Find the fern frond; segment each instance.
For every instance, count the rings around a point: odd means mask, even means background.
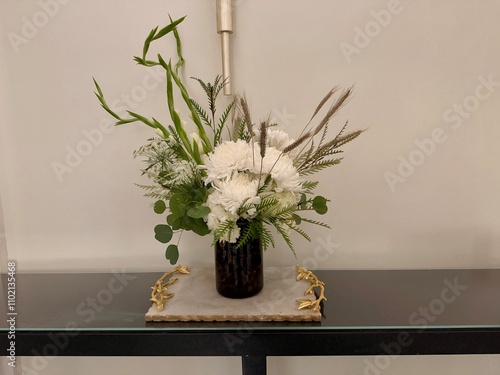
[[[304,230],[299,227],[295,226],[290,226],[290,228],[299,234],[303,237],[308,241],[311,242],[311,238]]]
[[[198,114],[205,124],[211,128],[213,128],[213,126],[212,122],[208,116],[208,115],[206,112],[195,100],[191,99],[191,102],[195,110]]]
[[[329,125],[327,124],[326,124],[323,130],[322,135],[320,139],[320,141],[317,148],[320,149],[322,147],[323,143],[326,139],[326,137],[328,130]]]
[[[359,136],[364,130],[359,130],[349,133],[345,135],[342,135],[343,131],[347,125],[347,121],[342,129],[336,137],[321,147],[318,148],[311,158],[311,160],[318,160],[327,156],[344,152],[341,150],[339,150],[340,147],[350,142]]]
[[[226,220],[221,224],[218,227],[215,231],[213,244],[222,239],[228,232],[230,233],[233,229],[235,225],[235,221],[230,220]]]
[[[324,169],[340,163],[342,159],[343,158],[338,158],[336,159],[326,160],[318,162],[306,168],[299,170],[299,175],[302,176],[310,175],[318,172]]]
[[[307,218],[301,217],[301,221],[303,221],[312,224],[324,227],[330,229],[332,228],[327,224],[323,222],[318,221]]]
[[[279,210],[275,211],[272,213],[277,219],[282,220],[287,220],[290,218],[290,214],[291,214],[297,209],[297,205],[295,204],[291,205],[289,205],[284,207]]]
[[[154,192],[150,192],[146,194],[144,194],[144,197],[151,198],[156,200],[161,199],[165,199],[165,196],[161,194]]]
[[[169,193],[167,188],[164,195],[157,192],[158,186],[148,185],[135,184],[137,187],[148,192],[144,194],[144,197],[156,199],[166,199],[166,195],[167,197]]]
[[[214,139],[214,147],[221,143],[222,131],[223,130],[227,120],[235,103],[233,100],[228,106],[222,114],[220,118],[217,126],[215,130]]]
[[[220,81],[222,77],[221,75],[217,75],[213,85],[214,89],[213,93],[215,98],[217,98],[220,92],[225,85],[228,84],[229,80],[229,77],[224,80],[221,83]]]
[[[247,129],[245,120],[239,118],[235,126],[236,133],[236,139],[240,139],[245,141],[248,142],[251,138],[251,137]]]
[[[342,153],[342,151],[337,149],[341,146],[340,142],[344,139],[342,135],[344,131],[347,126],[348,122],[346,122],[340,131],[335,138],[323,144],[326,134],[328,123],[325,127],[320,143],[317,148],[313,151],[313,146],[308,150],[307,157],[301,158],[301,162],[296,164],[298,170],[303,170],[307,169],[311,166],[324,159],[324,158],[335,154]]]
[[[256,208],[257,212],[261,212],[265,217],[267,215],[272,207],[277,205],[279,203],[277,199],[273,198],[263,198],[261,202]]]
[[[237,248],[241,247],[249,241],[256,239],[261,238],[263,226],[261,220],[250,220],[242,229],[242,233],[241,231],[240,236],[238,239]]]
[[[264,226],[262,226],[262,230],[261,237],[264,251],[265,249],[266,251],[269,247],[271,244],[274,249],[275,245],[274,239],[271,232]]]
[[[196,77],[191,77],[191,79],[193,79],[197,81],[200,84],[207,96],[210,96],[210,89],[208,85],[202,80]]]
[[[278,232],[283,238],[285,242],[292,251],[295,257],[297,257],[296,254],[293,244],[289,235],[286,228],[284,226],[286,225],[288,228],[288,225],[281,222],[281,221],[274,219],[276,218],[270,218],[270,223],[275,227]]]
[[[294,161],[294,166],[299,167],[306,163],[310,158],[313,153],[315,147],[314,140],[311,140],[311,144],[307,151],[303,152],[298,155]]]
[[[312,191],[316,188],[319,183],[319,181],[305,181],[302,185],[302,186],[307,193],[312,193]]]
[[[363,130],[358,130],[347,134],[347,135],[340,137],[337,141],[337,148],[342,146],[350,142],[355,139],[365,131]]]
[[[337,134],[335,138],[334,137],[334,141],[341,137],[348,125],[348,119],[344,124],[343,126]]]
[[[158,187],[159,186],[147,185],[138,184],[136,183],[135,185],[141,189],[148,191],[152,191],[157,189]]]
[[[218,74],[215,78],[213,83],[206,83],[200,79],[195,77],[190,78],[197,80],[200,84],[205,92],[207,97],[208,105],[212,118],[209,125],[215,133],[216,131],[214,121],[215,123],[216,104],[217,98],[222,88],[228,83],[227,79],[221,82],[222,77]],[[208,118],[208,117],[205,112],[205,117]]]

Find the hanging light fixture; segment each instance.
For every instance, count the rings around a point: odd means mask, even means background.
[[[232,11],[232,0],[216,0],[217,26],[217,31],[221,36],[222,64],[223,80],[227,83],[224,87],[224,95],[232,95],[231,80],[231,65],[230,42],[230,36],[233,32]]]

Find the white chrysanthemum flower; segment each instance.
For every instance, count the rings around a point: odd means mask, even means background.
[[[281,130],[275,130],[267,129],[266,147],[272,147],[282,152],[288,146],[294,142],[295,140],[292,138],[285,132]],[[293,159],[298,153],[300,149],[296,148],[286,154]],[[258,144],[260,140],[260,132],[256,131],[255,139]]]
[[[274,195],[278,201],[275,209],[276,213],[287,207],[292,207],[297,204],[296,194],[302,191],[302,181],[290,157],[274,146],[267,146],[264,158],[260,156],[260,147],[258,143],[248,143],[242,140],[225,142],[215,148],[213,152],[204,156],[206,175],[204,182],[211,185],[206,204],[211,210],[205,219],[210,230],[217,232],[221,227],[229,222],[235,223],[233,227],[224,231],[221,241],[236,242],[240,235],[238,227],[236,223],[238,219],[254,219],[259,213],[256,208],[261,202],[261,198],[258,193],[267,176],[271,175],[271,180],[264,193],[265,196]],[[284,132],[274,131],[272,142],[281,147],[290,141]]]
[[[256,145],[255,157],[257,161],[255,167],[250,168],[250,171],[256,174],[262,173],[266,175],[270,173],[274,183],[273,189],[277,192],[288,190],[296,193],[302,191],[302,181],[298,172],[293,164],[293,160],[286,154],[273,147],[266,148],[266,152],[264,157],[261,162],[260,152],[260,148]]]
[[[290,138],[288,134],[283,131],[279,130],[275,130],[267,129],[266,145],[269,147],[273,147],[279,150],[279,151],[283,151],[287,146],[294,142],[294,140]],[[255,137],[256,143],[260,143],[261,133],[260,135],[260,130],[255,130]]]
[[[261,198],[257,196],[258,184],[258,180],[245,173],[240,173],[233,176],[233,178],[226,180],[217,180],[213,181],[213,186],[208,196],[206,204],[211,210],[206,219],[208,228],[213,231],[217,231],[221,225],[229,221],[235,222],[241,217],[248,219],[253,217],[257,214],[256,205],[260,204]],[[238,226],[235,224],[231,229],[226,231],[221,239],[233,243],[238,239],[240,234]],[[246,211],[241,210],[244,206]]]
[[[245,204],[251,203],[256,204],[260,203],[260,199],[257,195],[258,185],[258,179],[251,179],[249,175],[242,173],[236,175],[231,179],[223,181],[214,181],[214,191],[211,193],[213,201],[222,206],[231,213],[236,215],[241,207]]]
[[[233,215],[228,211],[224,209],[224,207],[217,203],[216,203],[214,198],[216,198],[214,194],[210,194],[206,202],[207,207],[211,210],[206,219],[207,225],[210,230],[214,231],[218,228],[221,223],[228,221],[235,221],[238,219],[237,215]]]
[[[298,172],[293,165],[293,161],[288,157],[284,154],[278,161],[274,167],[271,172],[271,176],[276,184],[276,191],[278,192],[286,190],[296,193],[303,191],[302,185],[302,181]]]
[[[233,175],[239,172],[247,170],[253,164],[252,153],[252,145],[242,140],[235,141],[237,142],[229,141],[224,142],[214,149],[214,151],[208,155],[204,157],[205,168],[207,173],[205,180],[206,184],[216,180],[226,180],[232,178]]]
[[[235,243],[238,238],[240,234],[240,230],[236,223],[238,216],[224,209],[224,207],[214,202],[214,195],[209,195],[206,205],[212,210],[207,216],[206,223],[207,221],[207,226],[211,231],[216,232],[221,224],[231,221],[234,223],[230,230],[226,231],[220,240],[226,241],[231,243]]]
[[[267,142],[266,142],[269,147],[273,147],[280,151],[282,151],[288,146],[292,143],[294,142],[294,140],[290,138],[288,134],[280,130],[268,130],[267,133]]]

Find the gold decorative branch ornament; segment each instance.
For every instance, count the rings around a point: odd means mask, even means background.
[[[175,293],[168,293],[168,286],[174,284],[178,279],[177,277],[173,278],[174,277],[169,278],[166,282],[164,282],[167,277],[173,275],[174,273],[185,274],[189,274],[190,268],[186,266],[178,265],[172,271],[164,273],[164,274],[161,278],[157,280],[152,289],[150,301],[156,303],[156,307],[158,311],[163,311],[164,307],[165,301],[173,297]]]
[[[296,281],[304,279],[310,282],[311,286],[305,291],[304,295],[314,294],[314,288],[319,288],[319,296],[316,300],[306,299],[297,299],[296,302],[299,303],[298,309],[311,309],[315,311],[320,311],[320,304],[323,300],[327,300],[324,293],[325,290],[324,286],[326,285],[321,281],[320,281],[314,273],[299,265],[296,265],[297,275]]]

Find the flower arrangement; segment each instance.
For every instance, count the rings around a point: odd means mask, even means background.
[[[234,97],[220,115],[216,109],[217,97],[226,83],[218,75],[212,84],[196,78],[209,99],[207,110],[191,98],[178,73],[184,62],[177,26],[184,20],[184,16],[161,29],[154,28],[145,40],[142,55],[134,58],[138,64],[148,67],[162,66],[166,74],[166,95],[171,124],[166,126],[154,118],[148,118],[128,110],[125,118],[110,109],[98,83],[94,80],[97,97],[104,109],[117,120],[116,125],[140,122],[154,129],[158,134],[134,152],[135,157],[143,158],[147,166],[142,171],[151,181],[151,185],[138,185],[146,191],[146,196],[155,199],[154,211],[159,214],[167,212],[166,223],[155,226],[155,238],[168,245],[172,240],[174,232],[191,231],[201,236],[212,234],[214,242],[227,241],[241,246],[254,239],[261,238],[264,249],[275,246],[272,227],[280,234],[288,246],[294,251],[290,233],[295,232],[310,240],[300,224],[307,223],[330,227],[325,223],[303,216],[304,212],[312,211],[321,215],[327,212],[328,198],[313,194],[318,182],[307,179],[314,174],[341,162],[340,147],[358,137],[362,130],[346,133],[347,121],[335,137],[328,139],[327,134],[330,120],[352,95],[352,88],[338,92],[338,88],[331,89],[316,108],[309,122],[295,140],[268,120],[255,123],[252,119],[246,98]],[[168,34],[174,34],[177,48],[177,61],[174,65],[158,54],[156,60],[148,59],[150,44]],[[195,131],[191,131],[174,104],[174,90],[178,90],[189,113]],[[179,258],[178,243],[167,246],[166,257],[173,265]],[[321,111],[325,113],[317,123],[312,124]],[[323,106],[332,101],[330,107],[323,111]],[[338,93],[337,99],[331,99]]]

